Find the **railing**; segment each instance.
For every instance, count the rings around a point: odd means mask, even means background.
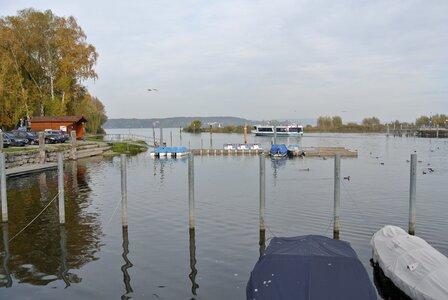
[[[103,136],[103,140],[105,141],[114,143],[115,142],[134,142],[143,141],[145,142],[147,146],[152,147],[158,146],[158,141],[157,141],[153,139],[155,138],[146,136],[131,134],[107,134]]]

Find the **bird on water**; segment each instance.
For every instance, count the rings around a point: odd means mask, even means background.
[[[158,91],[158,89],[152,88],[151,89],[147,89],[147,91]]]

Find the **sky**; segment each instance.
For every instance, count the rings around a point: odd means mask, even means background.
[[[98,80],[85,82],[93,96],[98,97],[104,104],[109,118],[158,118],[188,116],[233,116],[256,120],[316,118],[320,116],[341,116],[344,122],[352,121],[359,122],[366,117],[378,117],[383,123],[396,120],[413,122],[419,116],[439,113],[448,114],[448,0],[251,0],[207,0],[147,1],[81,0],[0,0],[0,16],[15,15],[18,10],[31,7],[40,10],[50,9],[58,16],[74,16],[87,36],[87,42],[95,46],[99,56],[96,68]],[[159,90],[149,92],[149,87]]]

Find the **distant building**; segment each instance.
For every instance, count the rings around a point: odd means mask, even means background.
[[[44,131],[45,129],[60,130],[70,133],[71,131],[75,131],[77,139],[82,139],[85,126],[85,123],[88,121],[82,116],[37,116],[31,118],[31,131]]]

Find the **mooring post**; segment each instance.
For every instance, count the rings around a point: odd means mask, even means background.
[[[156,139],[155,132],[154,123],[152,128],[153,136],[154,147],[156,147]]]
[[[259,208],[259,218],[260,232],[265,230],[265,224],[264,220],[265,210],[265,157],[262,153],[259,157],[259,199],[260,203]]]
[[[0,152],[0,189],[2,213],[2,222],[7,222],[8,220],[8,213],[7,196],[6,175],[5,154],[2,152]]]
[[[417,159],[417,154],[411,154],[410,178],[410,184],[409,205],[409,228],[408,233],[412,235],[416,234],[415,233],[416,219],[416,212],[415,208],[416,202],[416,181]]]
[[[160,145],[161,147],[165,146],[163,144],[163,128],[161,124],[160,127]]]
[[[339,239],[340,223],[340,215],[339,217],[340,211],[340,158],[341,158],[340,154],[336,154],[335,156],[334,171],[334,219],[333,238],[335,239]]]
[[[213,148],[212,143],[212,125],[210,125],[210,149],[212,149]]]
[[[127,205],[127,178],[126,169],[126,156],[125,154],[121,154],[120,159],[121,157],[121,185],[122,205],[122,226],[127,228],[128,224]]]
[[[244,127],[244,144],[247,144],[247,124],[245,124]]]
[[[188,173],[189,193],[189,228],[194,230],[195,226],[194,201],[194,157],[192,153],[189,154],[188,167]]]
[[[277,127],[278,126],[274,125],[274,139],[273,143],[276,144],[277,142]]]
[[[76,160],[77,158],[77,151],[76,146],[77,148],[76,132],[77,131],[73,130],[70,132],[71,140],[71,156],[72,160]]]
[[[387,130],[386,136],[389,137],[390,133],[390,131],[389,124],[386,124]]]
[[[3,134],[4,133],[0,132],[0,152],[3,152]]]
[[[170,131],[170,147],[173,147],[173,140],[172,131]]]
[[[44,164],[46,159],[44,158],[46,157],[45,150],[45,139],[44,134],[43,132],[39,132],[39,162],[40,164]]]
[[[58,152],[57,156],[58,166],[58,197],[59,217],[59,223],[61,224],[65,224],[65,217],[64,188],[64,180],[63,159],[63,152]]]
[[[259,227],[260,225],[259,233],[259,254],[261,258],[265,250],[265,224],[264,220],[265,214],[265,194],[266,196],[265,187],[265,157],[262,153],[259,157],[259,202],[260,200],[259,207]]]

